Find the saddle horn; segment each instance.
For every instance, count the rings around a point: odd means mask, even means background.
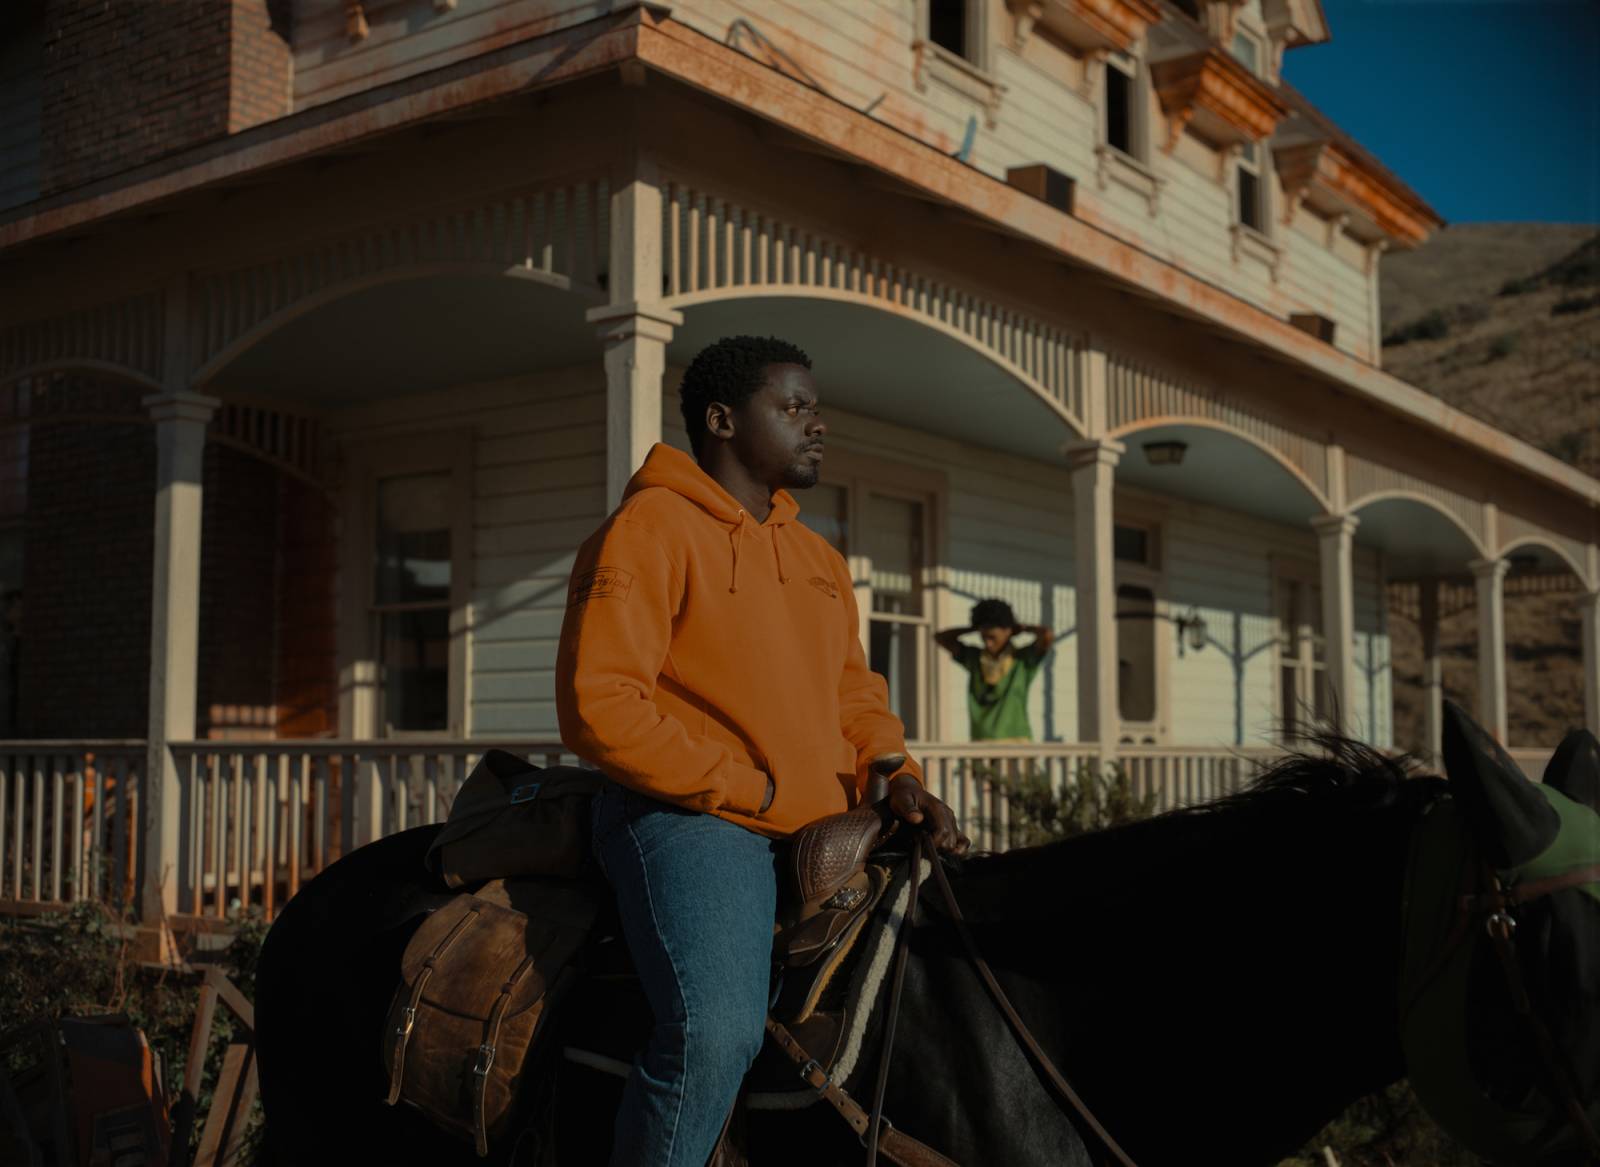
[[[1444,703],[1442,752],[1450,790],[1461,804],[1475,836],[1491,865],[1499,870],[1520,866],[1543,852],[1555,839],[1561,823],[1555,810],[1498,743],[1457,704],[1447,699]]]
[[[1557,748],[1547,766],[1544,775],[1545,784],[1581,804],[1586,805],[1600,812],[1600,741],[1588,730],[1580,729],[1569,732]]]

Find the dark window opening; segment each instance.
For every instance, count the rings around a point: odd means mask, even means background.
[[[1105,104],[1106,138],[1107,144],[1129,155],[1133,152],[1131,107],[1132,78],[1118,67],[1108,64],[1105,69],[1106,100]]]
[[[1238,210],[1240,222],[1258,231],[1262,228],[1259,182],[1259,176],[1241,167],[1238,174]]]
[[[1114,558],[1121,561],[1143,564],[1148,564],[1150,558],[1149,533],[1145,528],[1115,525],[1113,532],[1113,544]]]
[[[959,57],[967,58],[967,17],[965,0],[929,0],[929,40]]]
[[[1156,688],[1155,596],[1148,588],[1126,585],[1117,589],[1118,696],[1119,713],[1123,721],[1150,722],[1156,718]]]

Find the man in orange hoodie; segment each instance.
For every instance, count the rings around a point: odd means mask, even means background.
[[[809,822],[860,803],[873,758],[905,752],[903,724],[888,709],[886,683],[868,668],[861,646],[851,578],[843,558],[818,535],[796,522],[799,509],[788,489],[815,485],[825,432],[806,354],[777,339],[732,337],[705,348],[690,365],[680,391],[694,458],[658,443],[629,483],[618,508],[576,554],[558,657],[555,690],[562,741],[613,779],[595,801],[593,850],[616,891],[624,932],[654,1012],[653,1034],[625,1086],[611,1162],[629,1167],[702,1167],[712,1150],[744,1074],[760,1048],[768,1000],[776,896],[775,843]],[[926,826],[938,847],[958,852],[967,846],[948,807],[924,789],[919,768],[909,762],[890,781],[889,804],[901,820]]]

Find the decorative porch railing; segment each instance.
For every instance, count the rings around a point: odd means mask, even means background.
[[[30,906],[67,904],[90,899],[121,907],[135,904],[142,873],[139,806],[146,761],[146,743],[138,740],[0,742],[0,902],[27,911]]]
[[[577,760],[554,741],[317,741],[206,741],[171,745],[178,772],[179,830],[177,853],[153,865],[146,855],[140,815],[147,745],[137,741],[0,741],[0,911],[25,912],[54,909],[91,898],[131,912],[146,881],[172,881],[178,924],[206,927],[248,907],[272,917],[307,879],[364,841],[445,819],[457,790],[485,748],[516,751],[539,765],[574,764]],[[1004,849],[1015,833],[1002,783],[1027,777],[1063,794],[1101,763],[1098,747],[1083,743],[935,743],[909,743],[933,791],[953,807],[978,848]],[[1161,810],[1208,801],[1241,788],[1280,751],[1264,748],[1123,745],[1113,752],[1133,798]],[[1518,748],[1510,753],[1530,776],[1540,777],[1551,750]]]

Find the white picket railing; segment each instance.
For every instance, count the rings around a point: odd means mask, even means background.
[[[203,741],[172,746],[183,789],[182,850],[176,871],[178,912],[184,916],[223,918],[244,906],[258,907],[270,918],[305,880],[363,842],[445,819],[458,788],[483,752],[492,746],[518,753],[541,767],[578,761],[554,741],[363,741],[316,739],[249,742]]]
[[[542,766],[578,762],[556,741],[359,741],[318,739],[180,743],[171,747],[179,776],[180,831],[178,852],[158,874],[147,869],[139,811],[147,749],[143,741],[0,741],[0,911],[40,911],[89,898],[132,909],[143,880],[174,879],[179,918],[220,920],[245,907],[273,916],[309,877],[365,841],[445,819],[459,786],[482,753],[492,747],[513,751]],[[1002,849],[1017,841],[1004,786],[1018,782],[1044,783],[1066,801],[1085,777],[1119,772],[1128,778],[1126,794],[1158,811],[1208,801],[1239,789],[1281,752],[1269,747],[1120,746],[1114,751],[1115,772],[1092,743],[911,743],[907,747],[924,768],[929,788],[951,805],[979,849]],[[1510,752],[1532,777],[1539,777],[1550,750],[1517,749]]]
[[[62,905],[92,898],[120,907],[134,904],[142,871],[139,797],[147,747],[139,740],[68,741],[0,741],[0,903],[27,905]]]

